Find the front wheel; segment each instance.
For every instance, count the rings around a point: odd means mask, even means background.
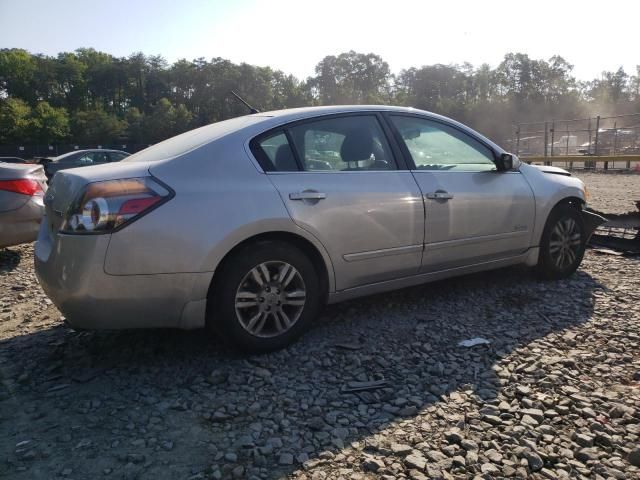
[[[586,243],[586,237],[583,219],[579,211],[568,205],[560,205],[555,208],[549,216],[542,236],[540,248],[540,255],[537,268],[540,276],[546,279],[559,279],[568,277],[576,271],[583,259]]]
[[[321,292],[317,272],[308,257],[296,247],[282,242],[265,241],[248,245],[238,252],[223,265],[210,300],[212,308],[208,315],[210,324],[241,349],[256,353],[272,351],[285,347],[302,334],[317,315],[320,307]]]

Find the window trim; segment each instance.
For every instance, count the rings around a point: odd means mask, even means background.
[[[260,145],[261,142],[267,138],[276,136],[280,134],[284,134],[294,155],[299,171],[300,171],[300,164],[295,151],[291,146],[291,142],[289,136],[285,130],[284,125],[281,125],[260,134],[251,139],[249,143],[249,146],[251,153],[262,169],[264,173],[278,172],[272,162],[268,157]]]
[[[384,117],[382,111],[376,110],[367,111],[347,112],[319,115],[293,121],[279,125],[257,135],[248,142],[250,151],[254,158],[265,174],[280,174],[303,173],[311,174],[362,173],[385,173],[411,170],[410,165],[406,161],[405,156]],[[344,117],[361,117],[359,116],[374,117],[377,122],[382,134],[388,145],[394,158],[394,168],[386,170],[304,170],[296,148],[290,133],[289,128],[304,124]],[[299,171],[276,171],[268,158],[264,158],[264,153],[259,144],[264,139],[274,135],[282,131],[286,136],[297,163]]]
[[[422,172],[443,172],[438,170],[429,170],[419,169],[415,163],[403,138],[399,131],[393,122],[391,117],[403,117],[416,118],[442,125],[454,129],[462,134],[467,136],[484,146],[490,151],[493,157],[493,162],[496,167],[497,153],[493,147],[471,132],[467,131],[459,126],[441,119],[419,114],[400,112],[383,112],[382,116],[387,123],[389,128],[393,134],[395,140],[399,145],[405,160],[411,171]],[[468,170],[459,169],[461,170],[452,169],[445,172],[454,173],[469,173],[473,172],[480,173],[476,171]]]

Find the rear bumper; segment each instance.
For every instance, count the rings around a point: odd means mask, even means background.
[[[204,326],[205,319],[206,297],[212,274],[208,272],[146,275],[127,275],[121,276],[109,275],[104,272],[104,258],[111,237],[107,235],[84,236],[55,234],[51,237],[44,221],[35,246],[35,264],[37,277],[45,292],[64,315],[71,326],[86,329],[114,329],[171,327],[190,329]]]
[[[35,241],[38,235],[39,227],[44,211],[41,197],[33,197],[18,209],[7,212],[0,213],[0,248],[31,242]]]

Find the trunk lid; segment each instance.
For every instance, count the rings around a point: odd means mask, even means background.
[[[44,192],[47,190],[46,177],[42,166],[33,164],[18,164],[0,163],[0,180],[10,180],[31,179],[37,181]],[[0,212],[12,211],[21,207],[32,198],[31,196],[19,193],[0,190]]]

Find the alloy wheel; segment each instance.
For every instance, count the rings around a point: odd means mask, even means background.
[[[237,318],[241,326],[249,333],[257,337],[273,337],[281,335],[293,327],[300,318],[306,302],[306,288],[302,277],[296,268],[284,261],[268,261],[255,266],[244,276],[236,292],[235,301],[235,309]]]
[[[576,262],[580,252],[582,237],[580,228],[578,224],[573,218],[566,217],[559,220],[554,227],[551,233],[549,243],[549,254],[556,267],[562,269],[566,268]]]

